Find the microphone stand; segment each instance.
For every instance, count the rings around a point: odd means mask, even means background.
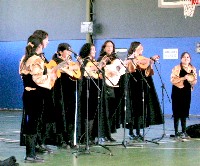
[[[138,70],[142,78],[142,82],[141,80],[142,86],[142,103],[143,111],[142,109],[143,113],[143,142],[149,142],[157,144],[159,144],[159,143],[152,140],[153,141],[147,140],[145,138],[145,129],[146,125],[145,121],[146,117],[145,110],[145,98],[144,94],[145,96],[144,91],[144,83],[143,85],[144,81],[148,87],[149,88],[151,88],[146,79],[142,73],[142,71],[140,70]]]
[[[76,136],[77,132],[77,125],[76,127],[77,123],[77,110],[78,112],[77,103],[78,100],[77,99],[78,92],[77,94],[78,86],[77,88],[78,84],[77,86],[77,80],[75,80],[76,82],[76,89],[75,96],[76,100],[75,98],[76,102],[75,105],[75,116],[74,129],[74,146],[78,145],[77,144],[77,134]]]
[[[126,130],[126,122],[127,112],[126,108],[128,107],[126,107],[127,101],[127,93],[128,85],[127,74],[129,73],[135,82],[137,82],[136,78],[128,71],[128,69],[117,55],[115,55],[118,60],[119,58],[119,60],[121,64],[125,69],[125,78],[124,83],[125,81],[124,94],[124,131],[122,144],[126,149],[127,145],[127,141],[125,140]]]
[[[123,139],[122,144],[112,144],[108,145],[108,144],[105,146],[114,146],[123,145],[126,149],[127,147],[128,146],[132,146],[130,144],[129,143],[128,145],[125,137],[126,133],[126,125],[127,109],[126,111],[127,106],[126,108],[127,102],[127,97],[128,83],[127,76],[128,72],[129,74],[133,79],[136,83],[137,81],[137,79],[129,72],[127,67],[124,64],[120,58],[117,58],[119,57],[115,54],[116,59],[119,59],[120,63],[125,69],[124,86],[125,84],[124,89],[124,96],[123,94],[124,98],[124,126]],[[133,146],[140,147],[142,147],[142,145],[134,145],[136,144],[132,145]],[[115,112],[116,114],[116,109]]]
[[[142,73],[141,70],[138,70],[142,78],[142,97],[143,111],[142,109],[143,113],[143,142],[149,142],[157,144],[159,143],[153,141],[147,140],[145,140],[145,129],[144,129],[146,125],[145,120],[145,102],[144,91],[143,82],[145,82],[149,89],[150,87],[150,86],[145,78]],[[126,70],[125,81],[125,96],[124,101],[125,99],[125,105],[126,103],[127,97],[127,90],[128,88],[127,83],[128,85],[127,77],[127,73],[128,69],[127,68],[118,56],[115,53],[115,57],[119,59],[121,64],[122,64],[123,68],[124,66]],[[127,142],[125,140],[125,136],[126,120],[126,105],[125,106],[124,110],[125,114],[124,127],[124,138],[122,143],[126,148],[127,144],[126,144]],[[130,73],[129,73],[136,83],[139,80],[136,80],[134,76]],[[133,61],[132,57],[131,60],[132,61]],[[134,62],[133,63],[134,65]]]
[[[77,154],[77,153],[81,154],[81,152],[84,154],[90,154],[89,140],[88,136],[89,138],[88,134],[89,130],[88,132],[89,125],[88,127],[88,106],[89,92],[88,83],[89,79],[91,79],[96,87],[97,87],[99,93],[100,92],[101,92],[100,88],[98,86],[95,82],[93,78],[91,77],[90,76],[88,72],[85,68],[85,64],[84,66],[82,59],[80,59],[80,56],[71,50],[68,51],[71,51],[73,53],[76,59],[81,65],[84,71],[85,72],[87,73],[87,77],[88,77],[86,81],[88,82],[86,82],[87,88],[87,104],[86,108],[87,106],[86,111],[87,109],[86,113],[87,111],[86,116],[86,146],[84,150],[85,151],[80,150],[80,145],[79,148],[77,151],[73,152],[72,153],[72,154],[76,153]],[[101,146],[110,151],[110,156],[111,154],[111,150],[108,148],[101,145]],[[89,60],[94,64],[90,59]],[[76,154],[76,159],[77,157],[77,156]]]
[[[148,140],[145,140],[145,125],[146,127],[145,119],[146,119],[145,115],[146,117],[145,112],[145,102],[144,89],[143,82],[145,82],[149,89],[150,88],[151,88],[146,79],[143,75],[142,71],[140,70],[138,70],[138,71],[141,76],[142,83],[141,81],[142,85],[142,103],[143,111],[142,109],[143,113],[142,112],[143,116],[143,142],[149,142],[157,144],[160,144],[156,142],[155,143],[152,139],[152,141]],[[136,64],[133,62],[133,58],[131,58],[132,61],[134,65]]]
[[[110,149],[104,145],[100,144],[99,141],[99,112],[100,108],[99,110],[100,102],[100,94],[101,90],[99,88],[98,95],[98,112],[97,110],[98,118],[98,138],[97,145],[98,145],[104,148],[110,152],[109,155],[113,156],[112,155],[112,153]],[[98,72],[99,70],[101,74],[102,73],[103,75],[104,71],[99,68],[94,62],[89,59],[92,64],[98,69]],[[107,79],[108,80],[109,80],[112,85],[114,85],[111,80],[107,77],[105,75],[104,73],[104,75]],[[96,87],[99,87],[99,75],[98,78],[98,86]]]
[[[145,114],[146,116],[145,111],[145,100],[144,91],[143,82],[145,82],[149,89],[150,87],[150,86],[147,81],[145,77],[143,75],[141,70],[138,70],[139,74],[140,73],[142,80],[142,101],[143,111],[142,109],[143,113],[142,111],[143,117],[143,142],[149,142],[157,144],[159,143],[153,141],[152,139],[152,141],[148,140],[145,139],[145,125],[146,127],[145,118],[146,120]],[[125,136],[126,120],[126,107],[127,93],[128,85],[127,87],[128,82],[127,77],[127,73],[128,69],[127,68],[118,56],[115,53],[116,59],[117,57],[124,68],[125,66],[126,71],[125,80],[125,96],[124,98],[125,102],[125,106],[124,110],[125,114],[124,120],[125,118],[124,123],[124,138],[122,143],[126,148],[127,143],[126,145],[127,142],[125,140]],[[129,73],[134,80],[136,83],[137,81],[134,76],[130,73]],[[131,60],[132,61],[133,61],[132,57]],[[133,63],[134,65],[134,62]]]
[[[164,84],[160,73],[158,69],[156,63],[155,66],[157,72],[162,85],[161,84],[162,92],[162,106],[163,114],[162,112],[163,124],[163,133],[161,137],[159,138],[155,138],[151,140],[157,140],[157,142],[158,142],[164,138],[165,136],[166,138],[165,127],[165,123],[164,116],[165,112],[164,101],[164,90],[166,94],[170,103],[171,103],[171,101],[167,92]]]
[[[100,144],[100,140],[99,142],[100,136],[100,132],[99,128],[100,122],[100,109],[101,111],[100,106],[101,100],[100,102],[100,97],[101,95],[99,90],[98,92],[98,109],[97,107],[98,111],[97,110],[98,118],[97,116],[98,125],[97,123],[98,128],[98,132],[97,145],[98,145],[104,148],[110,152],[109,155],[112,156],[112,153],[110,149],[104,145]],[[99,85],[99,76],[98,78],[98,87]]]

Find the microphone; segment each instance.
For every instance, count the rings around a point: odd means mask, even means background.
[[[83,59],[76,53],[70,48],[67,49],[67,50],[73,53],[75,58],[76,58],[76,59],[81,65],[82,67],[83,63]]]
[[[67,50],[73,53],[76,59],[79,55],[78,54],[74,52],[71,48],[68,48]]]
[[[154,61],[154,64],[156,61],[159,65],[160,64],[159,60],[158,62],[159,58],[154,58],[150,57],[150,59]]]

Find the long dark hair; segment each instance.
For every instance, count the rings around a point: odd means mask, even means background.
[[[85,58],[90,54],[91,48],[91,47],[95,45],[91,43],[85,43],[81,48],[79,54],[81,57],[82,58],[84,59]]]
[[[133,42],[132,42],[128,50],[128,56],[133,54],[134,51],[135,53],[136,48],[142,43],[135,41]]]
[[[28,39],[28,43],[25,49],[25,58],[23,59],[23,63],[25,63],[29,58],[35,54],[36,54],[36,50],[41,43],[42,45],[42,40],[43,42],[42,38],[39,38],[41,37],[35,35],[31,35]]]
[[[56,58],[61,55],[60,54],[59,52],[62,51],[63,53],[64,50],[68,50],[72,47],[67,43],[60,43],[58,46],[57,51],[52,57],[52,59]]]
[[[38,37],[42,38],[43,41],[48,35],[48,33],[46,31],[42,30],[35,30],[33,33],[33,35],[40,36]]]
[[[109,40],[105,41],[101,48],[100,52],[100,56],[102,56],[106,55],[106,54],[104,50],[107,44],[108,43],[110,43],[108,42],[112,43],[113,47],[113,52],[112,53],[116,52],[115,51],[115,45],[113,41]]]

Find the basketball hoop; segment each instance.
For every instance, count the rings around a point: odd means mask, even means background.
[[[183,4],[184,12],[185,19],[188,15],[188,17],[193,17],[193,16],[195,9],[196,5],[200,3],[199,2],[200,0],[181,0]]]

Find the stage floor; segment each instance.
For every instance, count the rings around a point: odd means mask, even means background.
[[[45,163],[33,163],[35,164],[24,163],[25,147],[19,146],[19,139],[20,127],[22,111],[4,111],[0,111],[0,160],[3,160],[11,156],[15,156],[20,166],[29,165],[41,165],[56,166],[54,165],[63,166],[109,166],[130,166],[132,165],[139,166],[193,166],[200,165],[200,139],[176,140],[170,137],[171,134],[174,134],[173,125],[173,120],[170,115],[165,115],[165,125],[159,125],[151,126],[144,130],[145,136],[145,141],[140,142],[136,142],[130,141],[127,135],[128,134],[128,130],[125,131],[125,146],[121,143],[124,139],[124,129],[122,128],[118,129],[117,133],[113,134],[113,138],[117,140],[117,143],[111,144],[105,144],[105,146],[91,146],[86,153],[72,153],[77,151],[73,149],[59,149],[54,146],[50,147],[55,150],[53,154],[43,154],[40,156],[45,159]],[[200,116],[191,116],[187,121],[187,126],[200,123]],[[158,141],[159,140],[155,138],[161,138],[164,134],[164,138]],[[154,142],[150,141],[154,140]]]

